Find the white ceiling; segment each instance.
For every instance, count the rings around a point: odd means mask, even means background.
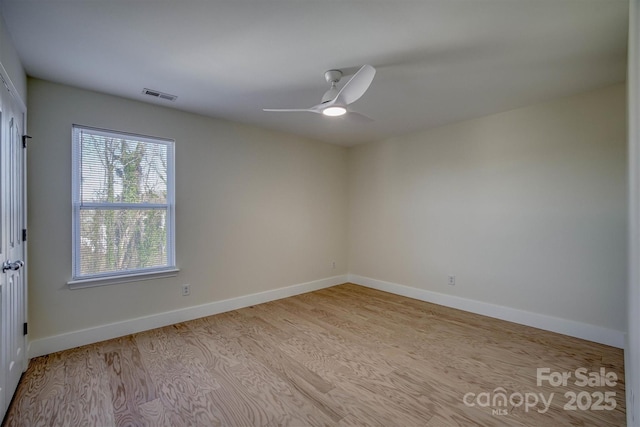
[[[188,111],[274,129],[348,146],[527,105],[624,81],[626,76],[628,0],[211,0],[0,0],[2,14],[24,66],[30,76]],[[262,108],[310,107],[318,103],[327,86],[323,74],[328,69],[341,69],[352,73],[367,62],[378,70],[369,91],[351,107],[375,119],[369,123],[356,123],[309,113],[263,113]],[[179,96],[175,102],[157,100],[141,94],[146,87]]]

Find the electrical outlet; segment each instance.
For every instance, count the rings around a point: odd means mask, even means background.
[[[336,262],[334,261],[332,261],[332,269],[335,269],[336,267]]]
[[[190,284],[183,284],[182,287],[182,296],[189,296],[190,294]]]
[[[455,285],[455,276],[453,275],[449,275],[448,278],[448,285],[453,286]]]

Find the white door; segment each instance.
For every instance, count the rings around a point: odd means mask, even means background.
[[[5,85],[0,85],[0,92],[0,238],[0,389],[0,420],[4,416],[26,364],[25,344],[26,298],[26,282],[24,265],[26,250],[25,212],[25,151],[22,140],[24,128],[23,112],[19,109],[18,104]]]

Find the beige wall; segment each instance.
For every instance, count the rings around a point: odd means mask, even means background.
[[[582,95],[519,109],[351,149],[349,155],[350,186],[349,191],[350,217],[349,272],[356,275],[618,330],[626,331],[626,129],[625,85],[617,85]],[[447,285],[447,275],[455,275],[457,283],[453,287]]]
[[[245,126],[33,79],[29,79],[29,132],[33,137],[28,154],[29,206],[29,304],[31,340],[187,307],[339,275],[347,273],[347,152],[345,148]],[[71,276],[71,127],[73,123],[176,139],[176,218],[177,263],[181,271],[177,277],[69,291],[66,284]],[[179,285],[192,284],[191,297],[181,297]]]
[[[34,138],[29,149],[29,212],[30,336],[32,340],[344,274],[352,274],[618,330],[625,331],[626,227],[626,171],[625,86],[618,85],[577,96],[349,149],[41,81],[29,79],[29,132]],[[69,291],[66,284],[71,274],[71,125],[75,123],[176,139],[177,193],[177,253],[180,272],[177,277]],[[193,295],[181,298],[179,284],[191,283]],[[456,287],[446,285],[448,274],[456,275]]]

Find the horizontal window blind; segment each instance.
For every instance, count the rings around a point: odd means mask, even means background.
[[[73,276],[74,280],[132,274],[145,271],[154,272],[175,268],[174,231],[174,182],[173,162],[174,141],[73,125],[73,222],[74,237],[73,257],[74,261]]]

